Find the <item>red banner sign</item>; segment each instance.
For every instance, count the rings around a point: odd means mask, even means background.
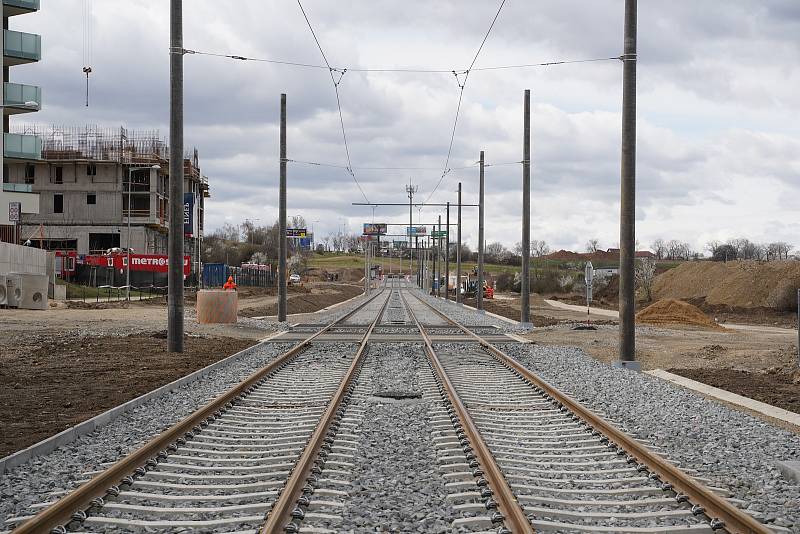
[[[168,273],[168,255],[130,254],[131,267],[131,271],[155,272],[164,273]],[[127,258],[127,254],[113,254],[109,255],[86,255],[84,264],[105,267],[109,267],[121,270],[126,269]],[[189,276],[191,269],[190,260],[190,256],[185,255],[183,264],[184,276]]]

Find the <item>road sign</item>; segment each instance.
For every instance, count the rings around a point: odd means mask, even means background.
[[[407,235],[412,237],[419,236],[423,236],[427,235],[427,226],[419,226],[411,227],[407,227]]]
[[[387,233],[387,224],[383,223],[364,223],[363,228],[363,235],[382,235]]]
[[[302,238],[307,237],[307,228],[287,228],[287,237]]]
[[[443,230],[441,231],[433,231],[432,233],[432,237],[437,238],[446,238],[447,236],[447,231]]]
[[[587,262],[585,266],[585,277],[586,293],[587,305],[592,302],[593,278],[593,266],[591,262]]]
[[[21,202],[9,202],[9,209],[8,216],[9,222],[15,223],[20,221],[21,209]]]

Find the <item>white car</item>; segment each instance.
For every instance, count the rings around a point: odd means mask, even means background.
[[[294,273],[289,276],[289,283],[300,283],[301,279],[300,275],[295,273]]]

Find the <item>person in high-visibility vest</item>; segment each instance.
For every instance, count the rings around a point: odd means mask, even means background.
[[[237,286],[232,277],[230,275],[227,281],[223,286],[224,291],[225,290],[234,290],[234,292],[237,288]]]

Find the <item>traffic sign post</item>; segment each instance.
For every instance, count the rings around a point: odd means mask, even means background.
[[[586,291],[587,313],[587,324],[591,324],[590,317],[590,305],[592,300],[593,282],[593,266],[590,261],[585,264],[585,279]]]
[[[8,211],[8,216],[9,222],[13,223],[14,227],[13,234],[14,240],[14,244],[18,244],[19,240],[18,231],[18,225],[20,220],[21,214],[21,202],[9,202]]]

